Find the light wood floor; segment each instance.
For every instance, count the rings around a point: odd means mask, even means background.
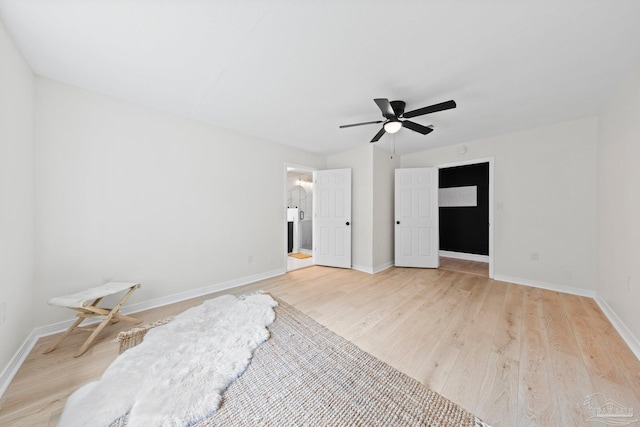
[[[482,276],[451,271],[395,268],[373,275],[355,271],[314,266],[233,290],[237,294],[261,288],[289,303],[362,348],[464,407],[494,426],[568,426],[595,425],[585,420],[592,414],[583,403],[589,394],[598,392],[639,414],[640,410],[640,364],[592,299],[491,280]],[[0,401],[0,426],[54,426],[69,394],[86,382],[97,379],[117,354],[117,344],[110,342],[119,330],[130,329],[130,324],[121,323],[107,327],[88,353],[78,359],[71,357],[86,335],[74,335],[48,356],[41,353],[54,337],[45,337],[38,342]],[[145,321],[153,321],[178,313],[204,299],[199,298],[137,314]]]
[[[489,264],[485,262],[481,262],[464,260],[452,258],[444,257],[439,257],[440,263],[440,269],[462,272],[483,276],[489,278]]]

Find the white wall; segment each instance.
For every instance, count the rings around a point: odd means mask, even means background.
[[[393,238],[394,169],[400,166],[400,159],[390,153],[371,144],[367,144],[357,149],[333,155],[327,157],[327,167],[331,169],[352,168],[352,262],[353,268],[370,273],[375,273],[393,265]]]
[[[23,59],[5,30],[4,26],[0,23],[0,204],[0,302],[6,309],[6,321],[0,325],[0,373],[9,362],[29,334],[34,325],[32,317],[34,310],[32,305],[33,295],[34,253],[34,174],[33,165],[34,77],[32,71]]]
[[[640,68],[632,73],[612,97],[599,117],[598,150],[598,197],[597,201],[598,221],[598,270],[597,292],[599,297],[603,299],[635,336],[636,342],[640,341],[640,170],[637,163],[640,159]]]
[[[472,159],[494,157],[495,208],[494,229],[494,273],[496,278],[507,278],[539,285],[550,285],[592,295],[595,288],[596,266],[596,156],[597,118],[586,118],[516,133],[467,142],[468,152],[463,155],[457,154],[461,146],[453,146],[402,156],[402,167],[416,167],[431,166]],[[532,251],[539,253],[539,262],[531,259]]]
[[[286,162],[324,168],[324,157],[269,143],[163,112],[38,78],[36,90],[36,175],[37,197],[36,226],[36,282],[34,306],[39,326],[70,318],[68,310],[47,306],[46,301],[52,296],[70,293],[110,280],[139,281],[144,285],[128,302],[135,303],[243,278],[285,270],[283,225],[285,221],[283,168]]]
[[[351,223],[352,253],[352,265],[356,270],[371,271],[373,267],[372,254],[372,184],[373,174],[372,149],[368,144],[363,147],[327,157],[327,169],[352,168],[352,219]]]
[[[400,157],[372,145],[373,157],[373,176],[372,195],[373,201],[372,205],[373,215],[372,233],[373,245],[373,268],[374,272],[394,264],[394,235],[395,231],[394,220],[395,169],[400,167]]]

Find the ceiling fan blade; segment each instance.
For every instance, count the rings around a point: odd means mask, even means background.
[[[395,113],[388,99],[384,98],[378,98],[373,100],[377,104],[381,111],[383,116],[386,118],[390,118],[395,117]]]
[[[410,118],[418,116],[432,113],[454,108],[457,106],[454,100],[448,101],[422,108],[408,112],[404,113],[403,117]]]
[[[430,127],[424,126],[417,123],[410,121],[406,120],[402,122],[403,127],[405,127],[412,130],[422,134],[422,135],[426,135],[434,130]]]
[[[376,142],[384,135],[386,131],[385,130],[383,126],[380,131],[376,134],[370,142],[372,142],[370,143]]]
[[[380,121],[375,121],[365,122],[353,124],[343,125],[339,126],[339,128],[345,128],[357,126],[372,124],[377,124],[385,122],[382,120],[378,120]]]

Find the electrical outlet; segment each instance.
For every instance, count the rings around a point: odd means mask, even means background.
[[[248,262],[249,264],[253,263],[253,255],[249,255],[248,258]]]
[[[6,322],[7,312],[7,305],[6,301],[3,301],[0,305],[0,324],[2,324]]]
[[[531,260],[534,261],[539,261],[539,253],[537,252],[532,252],[531,255]]]

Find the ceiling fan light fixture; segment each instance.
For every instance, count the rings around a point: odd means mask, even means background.
[[[397,132],[402,128],[402,124],[400,121],[396,120],[391,120],[384,124],[384,129],[387,133],[391,133],[392,134]]]
[[[406,119],[456,108],[457,104],[452,100],[432,105],[408,112],[404,112],[406,103],[403,101],[390,101],[385,98],[375,98],[374,100],[381,112],[384,120],[373,121],[344,125],[340,125],[339,128],[347,128],[357,126],[372,124],[383,123],[383,126],[373,138],[370,142],[372,143],[376,142],[386,133],[396,134],[403,127],[426,136],[433,131],[433,126],[425,126]],[[403,119],[401,122],[399,118]]]

